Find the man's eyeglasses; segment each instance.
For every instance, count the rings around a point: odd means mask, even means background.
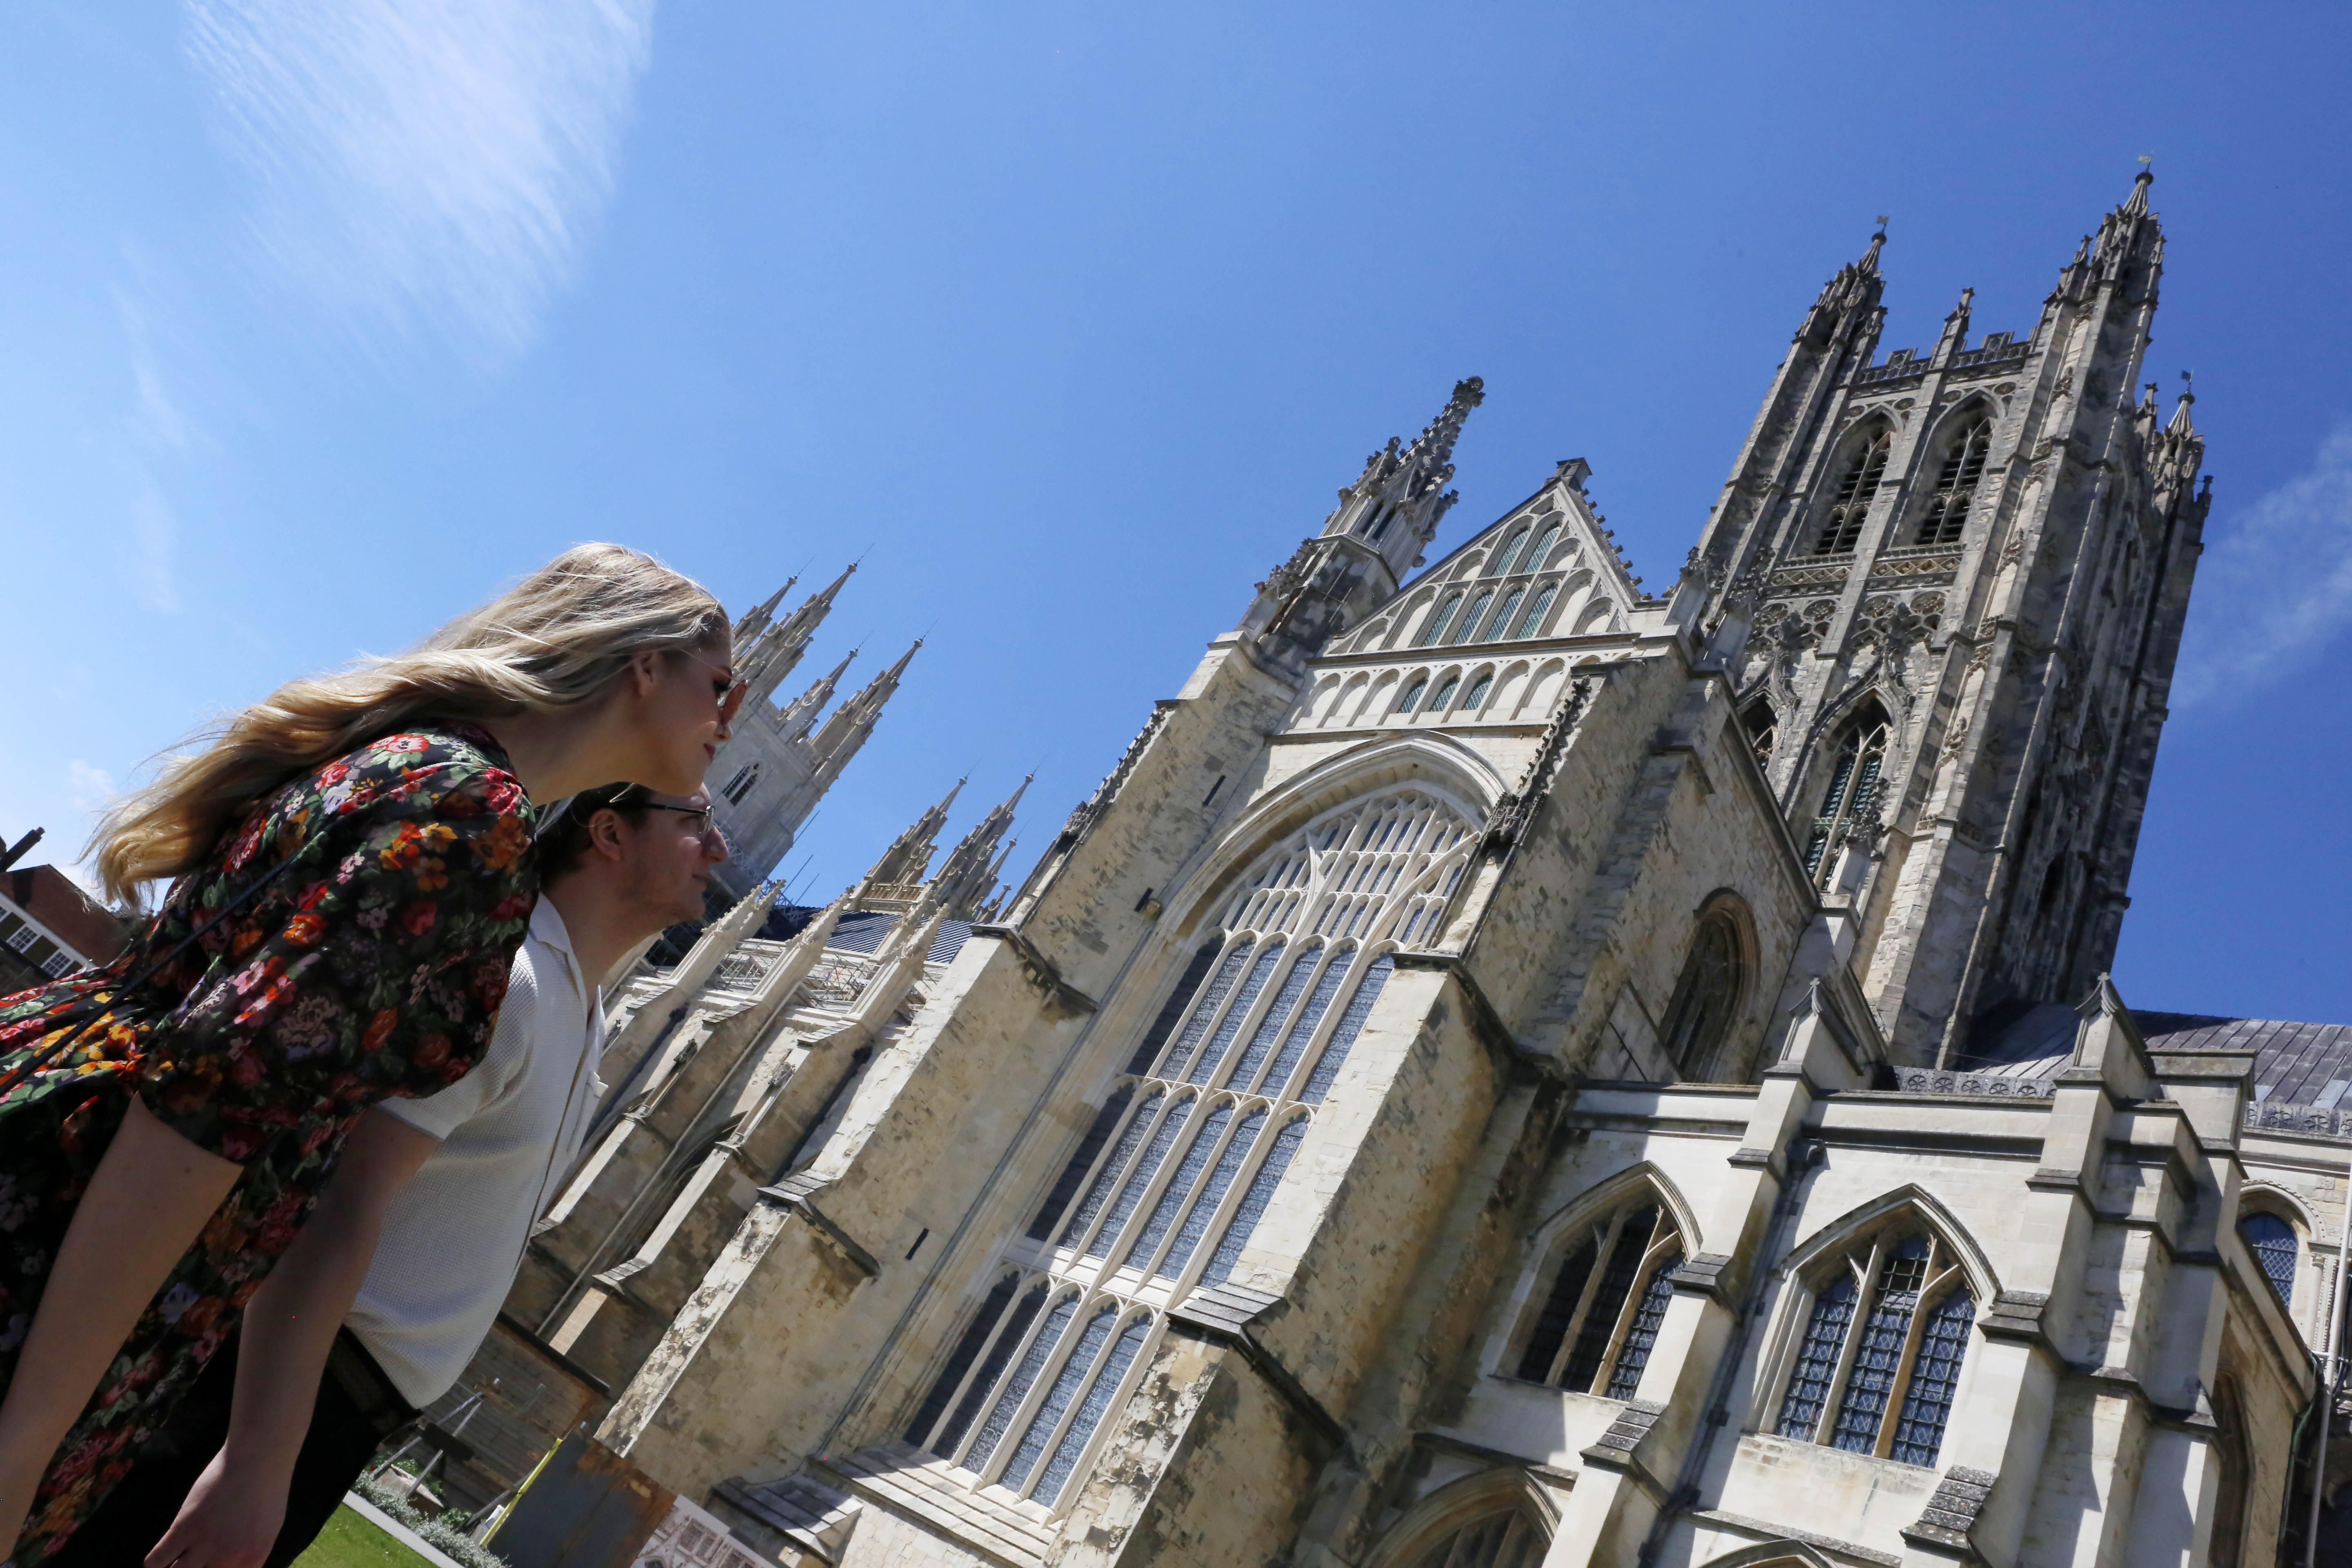
[[[698,807],[679,806],[647,801],[631,803],[642,808],[659,810],[678,814],[692,819],[698,837],[709,837],[716,829],[714,808],[710,806]]]

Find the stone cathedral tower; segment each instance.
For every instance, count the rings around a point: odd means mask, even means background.
[[[841,590],[857,569],[855,564],[779,621],[776,612],[797,581],[789,581],[767,601],[740,619],[732,630],[736,668],[750,688],[730,739],[721,747],[709,772],[719,822],[734,850],[729,861],[713,869],[711,915],[754,892],[786,854],[824,795],[862,747],[921,645],[919,638],[893,666],[826,713],[855,651],[796,698],[779,706],[772,695],[801,661]]]
[[[2202,455],[2186,397],[2165,426],[2151,385],[2135,399],[2158,297],[2164,246],[2145,174],[2060,275],[2031,333],[1992,332],[1970,347],[1971,294],[1964,293],[1929,353],[1903,349],[1874,363],[1882,321],[1879,237],[1826,287],[1794,337],[1693,559],[1712,587],[1717,649],[1742,692],[1742,718],[1824,893],[1856,913],[1857,970],[1895,1048],[1904,1058],[1942,1063],[1966,1052],[1971,1021],[2019,1001],[2072,1000],[2112,963],[2208,500],[2192,489]]]
[[[937,813],[795,939],[634,977],[615,1013],[619,1040],[655,1064],[607,1143],[642,1155],[576,1172],[509,1309],[600,1387],[595,1474],[634,1473],[679,1498],[659,1552],[812,1568],[2263,1568],[2280,1560],[2341,1227],[2352,1029],[2134,1013],[2105,980],[2206,507],[2189,415],[2137,397],[2162,251],[2145,175],[2062,273],[2032,332],[1972,337],[1966,297],[1930,353],[1881,353],[1881,242],[1835,276],[1805,319],[1687,565],[1664,596],[1644,595],[1595,511],[1580,458],[1441,552],[1456,441],[1486,389],[1465,379],[1419,437],[1377,451],[1001,904],[974,905],[994,838],[929,877]],[[659,1160],[697,1173],[688,1191],[611,1175]]]

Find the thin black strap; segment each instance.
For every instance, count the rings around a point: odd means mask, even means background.
[[[106,988],[114,997],[136,993],[144,984],[278,878],[301,857],[308,845],[300,846],[218,910],[207,921],[125,984]],[[79,1029],[39,1055],[0,1076],[0,1102],[36,1073],[47,1067],[72,1047],[105,1016],[102,1009],[99,1016],[83,1024]],[[96,1004],[94,997],[86,997],[66,1009]]]

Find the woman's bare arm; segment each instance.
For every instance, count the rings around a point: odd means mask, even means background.
[[[135,1098],[100,1161],[66,1232],[0,1411],[0,1541],[15,1542],[21,1533],[40,1478],[144,1309],[234,1185],[243,1168],[199,1148],[159,1121]]]
[[[301,1232],[247,1307],[242,1329],[229,1430],[223,1447],[192,1490],[173,1524],[146,1560],[163,1568],[257,1568],[265,1562],[281,1527],[295,1465],[305,1438],[332,1342],[365,1279],[390,1199],[439,1144],[437,1140],[379,1109],[362,1117],[349,1137],[332,1176]]]

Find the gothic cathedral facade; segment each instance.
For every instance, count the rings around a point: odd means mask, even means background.
[[[2131,1012],[2107,979],[2208,504],[2190,410],[2138,395],[2164,249],[2146,174],[2061,271],[2032,329],[1972,337],[1966,295],[1930,351],[1880,353],[1881,240],[1832,279],[1804,317],[1679,580],[1646,595],[1591,504],[1580,459],[1423,569],[1481,383],[1467,379],[1418,438],[1377,452],[1007,897],[980,902],[1011,802],[942,881],[923,842],[787,936],[756,891],[675,969],[640,972],[619,994],[611,1128],[541,1229],[511,1315],[608,1388],[596,1436],[761,1562],[834,1568],[1524,1568],[2273,1563],[2340,1236],[2345,1120],[2314,1091],[2352,1032]],[[687,1175],[653,1184],[627,1139]]]

